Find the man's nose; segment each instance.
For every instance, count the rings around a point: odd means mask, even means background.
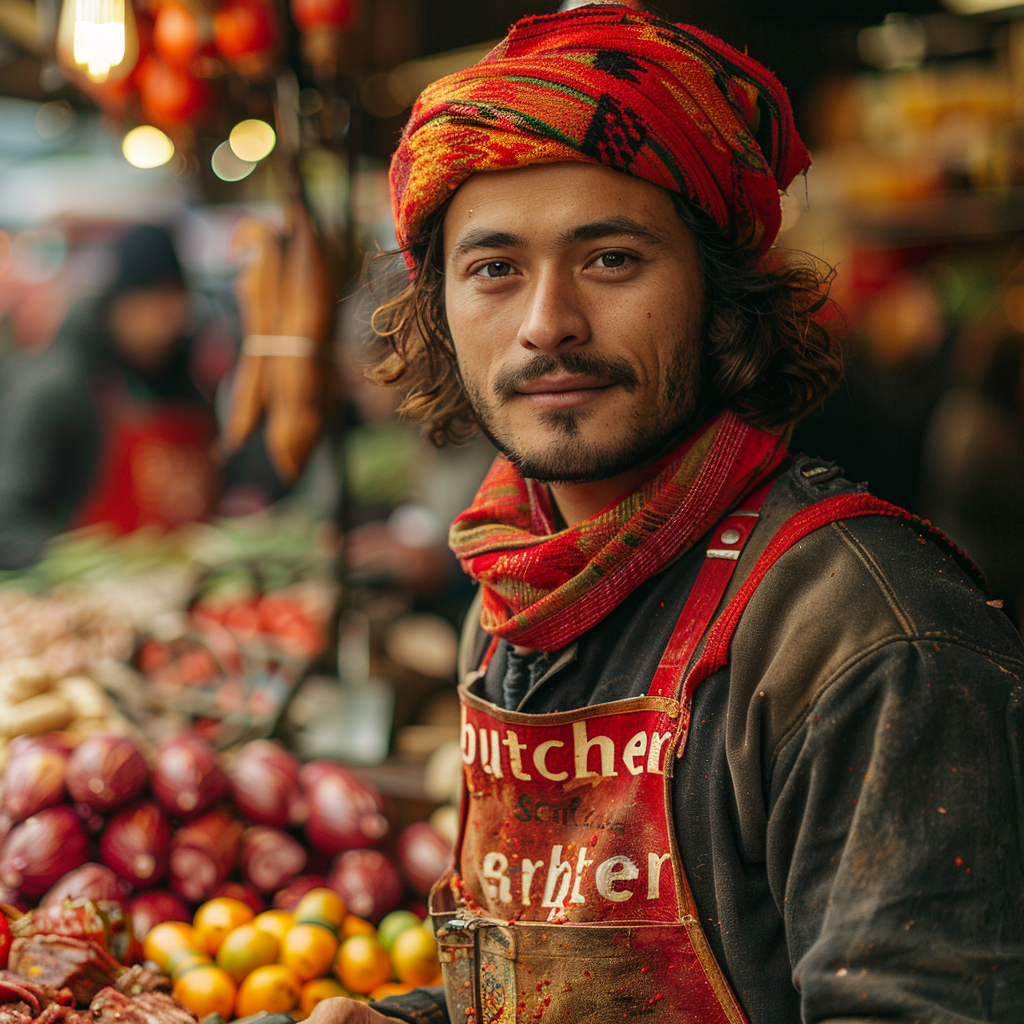
[[[524,348],[543,351],[576,346],[584,343],[590,339],[589,323],[572,273],[558,269],[542,270],[534,279],[526,297],[526,304],[517,340]]]

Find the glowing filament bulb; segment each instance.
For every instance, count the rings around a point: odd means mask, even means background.
[[[87,66],[89,77],[97,81],[105,80],[111,68],[122,61],[125,55],[124,0],[75,0],[76,10],[73,47],[75,63]]]
[[[57,40],[58,55],[66,69],[82,74],[92,81],[98,83],[117,81],[130,73],[138,57],[138,39],[130,0],[64,0]]]

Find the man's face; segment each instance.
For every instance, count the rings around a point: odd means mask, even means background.
[[[620,476],[663,454],[696,405],[704,289],[694,236],[677,215],[668,193],[645,181],[594,164],[562,163],[475,174],[455,192],[444,221],[445,299],[447,317],[461,375],[481,427],[527,477],[558,482],[581,482]]]

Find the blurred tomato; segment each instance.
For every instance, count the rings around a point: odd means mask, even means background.
[[[293,19],[299,28],[305,30],[320,27],[346,28],[354,21],[357,11],[356,0],[291,0],[291,8]]]
[[[8,962],[11,943],[11,935],[9,923],[5,914],[0,913],[0,969],[6,969]]]
[[[136,665],[143,674],[150,675],[169,664],[171,657],[171,651],[166,644],[151,640],[145,642],[138,651],[136,658]]]
[[[188,121],[200,113],[209,101],[208,87],[201,81],[181,71],[170,67],[155,56],[150,56],[140,69],[140,96],[143,113],[148,120],[165,123]]]
[[[214,44],[219,52],[229,60],[257,53],[270,47],[278,35],[278,30],[275,17],[269,6],[259,0],[227,0],[213,17],[213,34]]]
[[[198,22],[193,12],[187,7],[173,0],[167,0],[157,9],[153,30],[153,44],[155,48],[168,64],[181,69],[186,69],[201,47],[203,41]]]

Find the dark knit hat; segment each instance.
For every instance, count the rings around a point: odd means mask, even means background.
[[[119,238],[113,247],[116,266],[115,276],[107,293],[113,295],[123,291],[169,285],[183,286],[184,281],[182,269],[169,231],[164,226],[150,225],[140,225],[133,228]]]

